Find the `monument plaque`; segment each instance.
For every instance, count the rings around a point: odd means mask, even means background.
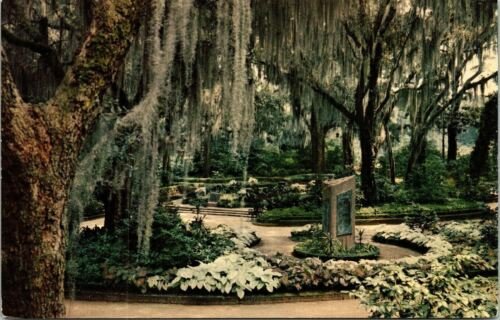
[[[331,219],[330,208],[330,199],[325,197],[325,200],[323,202],[322,208],[323,212],[322,219],[322,223],[323,229],[322,227],[323,232],[330,232]]]
[[[324,197],[323,230],[330,233],[334,239],[338,240],[346,247],[351,247],[355,242],[355,215],[355,177],[353,176],[332,180],[325,182]]]
[[[336,220],[337,236],[350,235],[353,231],[352,229],[351,214],[352,190],[347,191],[337,195],[337,215]]]

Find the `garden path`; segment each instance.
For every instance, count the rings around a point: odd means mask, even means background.
[[[366,318],[370,315],[360,304],[358,300],[344,300],[322,301],[248,305],[191,305],[169,304],[143,303],[109,302],[82,301],[66,300],[66,317],[75,318],[169,318],[291,318]]]
[[[124,317],[131,318],[144,318],[148,317],[165,318],[208,318],[212,317],[235,318],[277,318],[281,317],[312,318],[366,318],[369,314],[360,304],[357,299],[340,300],[249,305],[191,305],[169,304],[85,301],[75,300],[66,300],[66,317],[87,318],[97,317],[116,318]],[[272,254],[280,252],[291,256],[295,243],[290,238],[290,232],[296,227],[270,227],[253,225],[248,217],[238,217],[214,215],[207,215],[204,220],[205,224],[210,227],[214,227],[220,224],[225,224],[237,231],[245,229],[254,230],[263,240],[254,248],[266,254]],[[419,254],[411,250],[395,246],[376,243],[381,252],[381,258],[388,259],[393,259]],[[361,226],[365,231],[365,241],[370,242],[371,237],[380,226]],[[91,227],[104,225],[104,218],[84,222],[80,225]],[[190,213],[181,213],[181,217],[186,221],[190,221],[194,215]]]

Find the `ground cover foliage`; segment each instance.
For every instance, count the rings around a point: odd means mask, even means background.
[[[152,252],[149,257],[140,256],[126,248],[126,244],[133,247],[133,242],[123,242],[125,235],[120,229],[113,235],[106,234],[102,229],[83,229],[80,240],[82,249],[77,266],[78,271],[77,278],[80,284],[94,282],[119,289],[125,286],[129,289],[144,292],[168,294],[198,294],[233,295],[241,299],[248,295],[289,292],[341,290],[359,298],[368,309],[372,317],[490,317],[497,314],[496,279],[491,277],[497,268],[497,250],[491,229],[497,229],[495,219],[454,222],[437,222],[430,228],[420,222],[397,225],[381,225],[373,240],[418,248],[423,255],[390,260],[362,260],[358,262],[332,259],[324,261],[314,257],[302,259],[280,254],[266,255],[248,247],[257,242],[258,237],[252,232],[237,233],[225,226],[209,229],[199,219],[185,225],[175,213],[159,210],[157,221],[153,230]],[[319,226],[312,225],[293,233],[297,240],[310,239],[320,232]],[[183,243],[183,237],[193,238],[191,242]],[[317,241],[326,240],[317,236]]]
[[[184,223],[174,209],[157,209],[153,225],[150,252],[146,256],[137,251],[137,240],[129,221],[125,220],[115,230],[110,232],[104,228],[84,228],[81,232],[75,250],[68,255],[67,280],[75,286],[101,285],[120,286],[132,284],[140,288],[144,285],[145,276],[164,273],[171,269],[210,262],[227,252],[232,251],[239,247],[251,246],[257,243],[259,239],[254,232],[244,232],[236,233],[225,225],[212,229],[205,227],[202,220],[199,216],[189,223]]]
[[[496,262],[487,261],[489,254],[479,248],[488,245],[481,236],[473,237],[468,244],[454,245],[447,241],[451,230],[465,230],[476,228],[485,222],[478,222],[472,226],[467,223],[452,223],[451,227],[446,224],[438,226],[434,233],[411,228],[406,225],[384,226],[385,230],[377,234],[378,239],[389,239],[419,246],[427,251],[423,256],[411,257],[394,260],[363,260],[359,262],[329,260],[324,262],[317,258],[300,259],[279,254],[271,256],[265,256],[252,249],[247,249],[237,255],[226,256],[219,261],[231,261],[226,268],[219,264],[191,267],[177,275],[178,279],[167,285],[167,278],[150,279],[150,289],[172,291],[182,282],[187,292],[198,292],[203,289],[205,278],[217,273],[217,281],[209,280],[206,291],[210,292],[215,291],[238,294],[241,298],[246,294],[262,293],[257,287],[264,288],[265,282],[255,276],[266,274],[265,279],[270,282],[279,283],[278,287],[266,288],[268,292],[299,292],[305,290],[346,290],[359,298],[368,308],[372,317],[484,317],[496,315],[496,281],[480,274],[496,269]],[[245,259],[250,259],[252,267],[258,266],[255,272],[235,274],[231,273],[235,266],[243,264]],[[237,293],[234,288],[241,288],[243,292]]]
[[[299,258],[312,257],[317,257],[323,260],[327,260],[331,259],[338,260],[351,260],[358,261],[362,259],[375,259],[379,257],[380,251],[376,246],[362,242],[362,232],[359,232],[358,241],[350,248],[344,247],[340,241],[331,237],[328,233],[323,231],[320,225],[310,225],[307,227],[296,231],[292,231],[291,238],[296,241],[301,241],[294,247],[293,254]]]

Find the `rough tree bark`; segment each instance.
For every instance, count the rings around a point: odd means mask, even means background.
[[[4,315],[35,318],[59,317],[64,314],[64,290],[63,286],[65,263],[65,221],[63,214],[70,184],[74,175],[78,153],[84,139],[100,112],[96,99],[108,88],[128,49],[131,36],[136,29],[142,1],[134,0],[102,0],[95,3],[92,23],[73,65],[66,74],[54,97],[43,105],[29,105],[22,100],[8,70],[4,68],[2,76],[2,165],[3,169],[2,192],[2,298]],[[2,48],[2,60],[6,61],[6,56]]]
[[[479,133],[473,150],[470,159],[470,175],[473,182],[477,182],[481,174],[485,171],[491,142],[497,137],[497,119],[498,100],[497,96],[493,96],[486,104],[481,115]]]

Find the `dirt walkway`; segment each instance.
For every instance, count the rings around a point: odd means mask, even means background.
[[[243,305],[191,305],[157,304],[109,302],[72,301],[66,300],[66,317],[77,318],[92,318],[96,317],[117,318],[292,318],[367,318],[369,313],[359,304],[358,300],[342,300],[311,302],[281,303],[275,304]]]

